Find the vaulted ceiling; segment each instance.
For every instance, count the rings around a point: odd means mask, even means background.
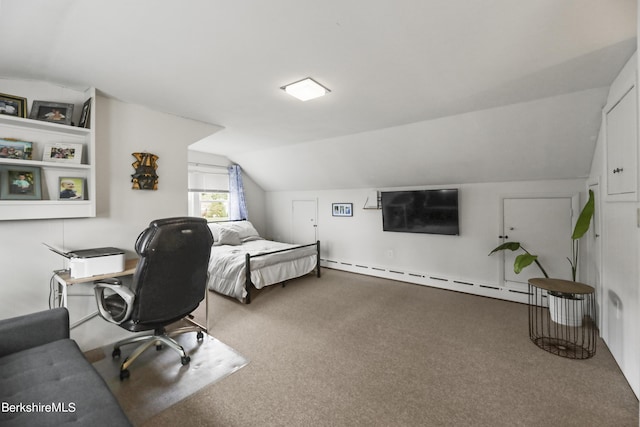
[[[364,188],[581,177],[588,175],[609,85],[636,48],[636,0],[459,0],[237,0],[170,0],[0,0],[0,21],[4,33],[0,45],[0,77],[44,80],[74,87],[94,86],[105,95],[152,109],[222,126],[222,130],[192,145],[192,149],[223,155],[240,165],[265,190]],[[330,95],[303,103],[285,94],[280,87],[309,75],[331,89]]]

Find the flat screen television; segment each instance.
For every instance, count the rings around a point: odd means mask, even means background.
[[[437,189],[433,190],[391,191],[381,193],[381,201],[384,231],[398,232],[455,235],[459,235],[458,196],[458,189]]]

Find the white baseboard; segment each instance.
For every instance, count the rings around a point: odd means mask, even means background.
[[[426,273],[405,271],[401,269],[373,266],[337,260],[321,258],[321,266],[327,268],[351,272],[366,275],[394,280],[438,288],[499,299],[521,303],[528,303],[529,294],[525,286],[519,289],[515,287],[503,286],[482,283],[456,279],[448,277],[440,277]]]

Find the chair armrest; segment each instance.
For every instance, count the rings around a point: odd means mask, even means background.
[[[35,347],[62,339],[69,338],[69,315],[66,308],[56,308],[52,309],[7,319],[0,320],[0,357],[20,351]]]
[[[133,302],[135,298],[135,294],[127,287],[122,285],[120,280],[116,279],[104,279],[95,282],[94,291],[99,312],[104,319],[110,322],[118,325],[129,319],[133,308]],[[111,291],[109,296],[105,294],[107,290]]]

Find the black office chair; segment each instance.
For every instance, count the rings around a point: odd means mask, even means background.
[[[132,280],[128,286],[118,279],[104,279],[96,282],[95,293],[100,314],[104,319],[132,332],[154,330],[153,334],[139,335],[116,343],[112,354],[114,358],[120,356],[120,346],[133,343],[142,343],[122,364],[120,370],[120,380],[129,377],[128,368],[135,359],[147,349],[155,344],[158,350],[165,344],[180,353],[182,365],[188,365],[190,358],[181,345],[170,337],[187,332],[196,331],[198,341],[203,339],[207,328],[197,325],[184,327],[167,332],[164,327],[191,315],[205,297],[209,258],[213,237],[205,219],[192,217],[181,217],[155,220],[139,235],[135,244],[135,249],[140,258]]]

